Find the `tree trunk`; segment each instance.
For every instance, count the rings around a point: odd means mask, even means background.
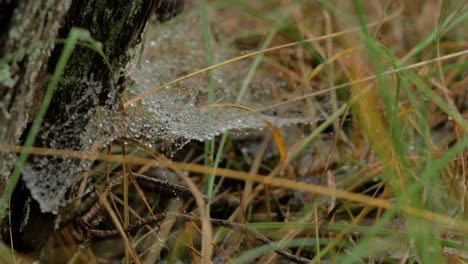
[[[93,38],[102,43],[104,52],[112,68],[110,70],[101,56],[91,49],[84,47],[75,48],[53,97],[36,140],[35,146],[81,150],[85,147],[82,137],[82,132],[90,120],[98,106],[108,107],[118,104],[123,85],[123,69],[130,57],[129,51],[140,41],[141,34],[150,15],[158,5],[158,0],[75,0],[69,1],[26,0],[17,2],[0,3],[0,74],[0,122],[0,144],[21,144],[21,135],[28,135],[27,124],[35,115],[49,77],[53,72],[62,50],[62,45],[54,45],[56,37],[65,39],[72,27],[80,27],[88,30]],[[22,180],[16,188],[11,201],[10,214],[3,219],[1,228],[3,240],[8,243],[12,242],[16,250],[31,253],[38,253],[54,230],[54,223],[60,211],[60,204],[66,192],[52,193],[31,192],[35,177],[47,177],[47,184],[64,185],[66,190],[73,186],[80,177],[80,172],[72,170],[75,164],[65,162],[59,157],[30,157],[27,162],[28,172],[23,171]],[[11,154],[0,154],[0,167],[4,175],[9,173],[15,161],[15,156]],[[1,59],[22,48],[27,48],[25,54],[5,63]],[[74,174],[65,182],[59,177],[61,173]],[[32,47],[40,41],[44,42],[38,47]],[[42,199],[55,199],[46,203]]]

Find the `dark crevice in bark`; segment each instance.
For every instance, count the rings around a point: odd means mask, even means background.
[[[7,233],[11,232],[12,241],[15,250],[28,253],[35,257],[39,257],[41,248],[45,246],[51,233],[54,229],[54,221],[56,216],[50,213],[40,213],[39,204],[30,197],[29,191],[24,184],[20,184],[15,190],[13,194],[10,210],[10,225],[4,225],[3,228],[8,230],[2,230]]]
[[[8,1],[0,0],[0,44],[5,42],[5,38],[9,37],[8,36],[7,32],[10,27],[12,16],[13,18],[13,12],[15,9],[18,3],[18,1]],[[2,49],[3,45],[0,45],[0,57],[4,54]]]

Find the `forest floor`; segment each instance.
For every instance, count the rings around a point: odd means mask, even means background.
[[[96,161],[80,187],[101,190],[99,207],[94,208],[81,225],[68,225],[54,235],[44,251],[43,258],[48,263],[180,263],[196,263],[209,260],[216,263],[468,263],[467,233],[468,122],[467,1],[368,1],[214,0],[190,5],[178,16],[162,24],[152,20],[127,74],[135,85],[124,97],[123,104],[132,126],[138,127],[138,136],[120,138],[101,150],[103,155],[125,156],[124,162]]]

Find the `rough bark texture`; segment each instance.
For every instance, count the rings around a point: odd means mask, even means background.
[[[24,1],[0,1],[0,74],[0,120],[0,144],[18,144],[21,135],[27,123],[34,115],[42,96],[48,60],[50,56],[51,50],[54,46],[54,40],[60,27],[61,23],[71,1],[46,1],[26,0]],[[10,154],[0,154],[0,177],[4,178],[8,175],[15,160],[15,156]]]
[[[57,31],[61,25],[58,38],[66,38],[71,27],[81,27],[90,31],[91,36],[103,44],[104,52],[112,67],[111,72],[102,59],[95,51],[82,47],[75,49],[53,98],[44,120],[45,124],[66,124],[67,131],[74,131],[64,138],[43,128],[40,130],[35,146],[54,147],[59,143],[64,148],[79,150],[82,146],[81,133],[98,105],[109,105],[109,99],[118,104],[120,91],[119,84],[123,80],[122,69],[129,59],[128,50],[134,47],[138,42],[147,20],[158,4],[158,0],[72,0],[69,10],[67,1],[30,0],[8,5],[6,9],[0,13],[0,59],[16,49],[27,47],[35,40],[43,40],[47,42],[45,46],[25,55],[21,60],[0,66],[8,70],[11,76],[11,83],[0,83],[1,106],[7,115],[0,115],[0,143],[17,144],[21,133],[26,134],[25,126],[29,116],[34,117],[34,105],[33,98],[40,99],[48,77],[53,71],[61,52],[61,45],[56,46],[49,57]],[[8,243],[11,235],[16,250],[32,253],[38,253],[54,230],[55,215],[51,213],[42,213],[37,202],[33,199],[25,183],[21,182],[14,192],[10,210],[10,221],[3,219],[2,228],[2,239]],[[30,158],[29,166],[35,168],[35,162],[58,162],[58,158],[36,159]],[[92,80],[99,83],[102,88],[98,91],[92,90],[82,79]],[[1,166],[11,170],[12,156]],[[98,101],[86,95],[97,92]],[[70,105],[76,105],[72,110],[76,117],[70,118]],[[19,27],[23,33],[13,35]],[[47,177],[57,177],[57,175],[47,175]],[[7,14],[14,14],[10,19]]]

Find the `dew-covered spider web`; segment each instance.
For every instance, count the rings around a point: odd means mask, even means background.
[[[309,101],[300,100],[277,107],[270,107],[280,103],[289,101],[314,91],[303,88],[292,87],[286,76],[276,70],[269,53],[265,57],[249,83],[245,94],[239,104],[254,109],[269,109],[256,113],[232,107],[206,108],[210,83],[207,73],[199,74],[152,94],[123,110],[118,106],[100,107],[89,113],[94,116],[81,133],[80,150],[90,151],[97,145],[103,147],[120,137],[129,137],[151,146],[159,139],[178,143],[193,140],[202,141],[213,138],[228,130],[243,134],[253,130],[264,129],[266,120],[277,127],[313,122],[325,118],[330,111],[327,97],[314,98]],[[136,50],[134,58],[127,68],[128,81],[121,101],[124,102],[155,87],[208,66],[204,46],[201,21],[197,16],[188,14],[161,25],[151,25],[147,30],[140,50]],[[92,162],[56,157],[52,163],[51,158],[35,157],[34,167],[26,166],[23,172],[24,179],[33,196],[40,204],[42,211],[56,213],[64,203],[66,192],[82,178],[81,172],[89,168]],[[220,67],[213,70],[216,104],[233,103],[238,100],[240,90],[252,65],[254,57]],[[47,145],[52,148],[76,150],[77,146],[70,146],[66,144],[68,136],[77,131],[67,129],[67,124],[47,124],[43,127],[50,129],[50,134],[44,133],[42,137],[55,137],[52,144]],[[243,54],[229,43],[214,42],[212,51],[215,62],[220,62]],[[91,80],[84,80],[90,87],[88,96],[97,99],[99,85]],[[71,111],[79,106],[70,106]]]
[[[254,113],[234,107],[207,108],[209,80],[207,73],[203,73],[165,88],[144,98],[127,109],[129,130],[136,136],[148,136],[148,132],[157,137],[163,136],[170,139],[183,138],[203,141],[214,137],[228,130],[241,131],[252,129],[263,129],[266,121],[278,127],[300,123],[306,123],[325,118],[329,110],[322,104],[320,109],[307,109],[315,113],[313,119],[306,111],[307,105],[302,101],[296,102]],[[131,65],[129,72],[134,85],[125,92],[124,101],[170,81],[208,66],[201,31],[201,23],[197,17],[188,16],[171,22],[160,30],[148,30],[141,54],[137,55]],[[273,105],[304,95],[305,91],[299,92],[287,86],[283,76],[270,69],[268,63],[262,63],[251,80],[245,94],[240,101],[240,105],[255,109],[264,109]],[[216,104],[235,103],[238,99],[240,90],[252,65],[254,57],[213,69],[213,76],[216,93]],[[237,49],[220,44],[212,50],[215,63],[225,61],[241,54]]]

